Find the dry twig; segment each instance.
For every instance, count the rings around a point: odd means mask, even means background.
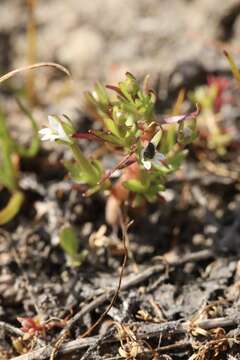
[[[168,322],[159,324],[153,323],[134,323],[132,326],[137,338],[141,340],[142,339],[153,337],[159,337],[159,333],[163,336],[169,336],[169,332],[171,335],[180,334],[185,334],[189,332],[189,327],[190,323],[189,321],[181,323],[180,321],[172,321]],[[93,336],[95,337],[82,338],[74,340],[62,345],[62,346],[59,350],[59,355],[68,354],[77,351],[82,350],[94,345],[100,340],[100,336]],[[208,330],[214,328],[220,328],[237,326],[236,320],[229,318],[224,318],[220,317],[222,318],[218,318],[200,321],[197,323],[195,325],[202,329]],[[32,352],[14,358],[11,360],[42,360],[47,358],[51,355],[52,347],[48,345]],[[172,345],[167,345],[169,349],[170,346],[175,350],[178,346],[181,348],[190,344],[187,342],[179,342]],[[101,342],[105,344],[109,343],[115,343],[119,341],[116,337],[110,336]],[[157,351],[164,351],[168,348],[164,347],[160,347]]]
[[[1,321],[0,322],[0,330],[1,328],[4,332],[8,332],[14,335],[20,336],[22,337],[24,336],[24,332],[18,328],[17,328],[14,326],[5,322]]]
[[[91,334],[92,331],[99,325],[110,310],[115,302],[117,298],[121,288],[123,273],[127,260],[128,255],[127,242],[127,233],[128,229],[131,224],[131,222],[127,225],[123,218],[121,215],[122,238],[123,237],[124,256],[123,261],[120,272],[119,281],[117,287],[117,288],[114,292],[112,299],[106,310],[105,310],[94,324],[86,331],[81,335],[81,337],[85,337]],[[64,340],[68,335],[71,328],[73,324],[72,319],[70,321],[64,329],[62,333],[56,343],[50,357],[50,360],[54,360],[55,357],[61,345]]]

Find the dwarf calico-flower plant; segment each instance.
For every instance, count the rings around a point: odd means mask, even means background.
[[[93,91],[85,94],[88,111],[95,120],[97,125],[93,124],[93,128],[86,133],[76,132],[73,125],[69,119],[65,117],[53,116],[49,117],[49,127],[40,130],[41,140],[55,141],[63,144],[72,150],[74,161],[64,163],[73,179],[86,187],[86,195],[102,190],[107,190],[110,197],[114,197],[120,203],[127,201],[133,206],[141,205],[144,201],[152,202],[158,199],[159,195],[165,188],[167,176],[178,169],[186,155],[185,146],[193,141],[197,137],[196,126],[196,119],[198,111],[181,115],[161,117],[155,113],[156,94],[148,87],[148,77],[146,77],[142,89],[132,74],[127,73],[124,81],[119,82],[118,86],[111,85],[104,87],[100,84],[96,84]],[[111,154],[114,159],[115,165],[110,169],[104,168],[103,164],[104,150],[101,157],[97,159],[93,157],[87,158],[82,151],[82,140],[94,141],[105,148],[105,153]],[[176,127],[173,134],[172,128]],[[171,137],[169,131],[171,127]]]

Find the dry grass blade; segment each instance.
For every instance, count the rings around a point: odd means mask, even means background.
[[[43,67],[52,67],[57,69],[61,71],[67,75],[67,76],[71,77],[71,75],[69,71],[63,66],[59,64],[52,62],[42,62],[40,63],[35,63],[35,64],[22,67],[15,69],[5,74],[0,77],[0,83],[1,83],[11,78],[17,74],[23,72],[36,69]]]
[[[121,223],[122,229],[123,238],[124,254],[123,260],[120,272],[119,280],[117,288],[113,297],[109,305],[102,315],[99,318],[88,330],[81,335],[81,337],[85,337],[91,334],[92,331],[101,323],[104,318],[108,313],[114,304],[119,294],[121,287],[123,275],[128,256],[127,241],[127,233],[128,229],[132,223],[126,224],[122,219]]]
[[[232,56],[233,55],[230,55],[225,49],[223,52],[229,63],[231,68],[231,70],[234,76],[237,81],[239,86],[240,86],[240,72]]]
[[[181,108],[185,99],[186,93],[185,89],[183,87],[179,92],[175,103],[172,111],[172,116],[175,116],[181,113]]]

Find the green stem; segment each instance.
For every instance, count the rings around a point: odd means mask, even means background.
[[[19,212],[24,200],[24,196],[22,192],[18,191],[17,191],[13,193],[8,203],[4,209],[0,210],[0,225],[3,225],[13,219],[17,214]]]
[[[91,164],[86,158],[83,154],[78,145],[74,143],[74,144],[71,145],[71,149],[73,153],[76,160],[83,172],[87,174],[89,178],[89,181],[90,185],[96,185],[99,179],[95,171],[93,166]]]
[[[0,167],[1,181],[10,191],[14,191],[17,187],[17,171],[14,167],[12,159],[13,151],[13,142],[10,136],[10,134],[6,126],[4,114],[3,114],[0,109],[0,152],[1,150],[0,159]]]

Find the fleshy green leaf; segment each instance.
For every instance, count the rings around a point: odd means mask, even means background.
[[[61,230],[60,235],[60,244],[63,249],[69,257],[69,264],[72,266],[80,266],[86,257],[89,251],[85,250],[78,252],[79,244],[79,240],[73,227],[71,226],[66,226]]]
[[[0,211],[0,225],[3,225],[12,220],[18,213],[19,212],[24,200],[24,196],[22,192],[18,191],[14,193],[13,193],[8,203],[5,208]]]
[[[115,122],[111,119],[106,117],[105,119],[104,117],[104,122],[106,127],[111,133],[120,138],[121,138],[121,133],[120,135],[119,129]]]
[[[123,146],[124,144],[124,140],[121,139],[114,135],[110,133],[102,132],[103,131],[94,130],[93,133],[94,134],[98,137],[104,141],[111,143],[118,146]]]
[[[0,109],[0,171],[1,183],[8,188],[11,192],[17,190],[17,178],[18,174],[15,168],[12,160],[12,156],[14,152],[14,143],[7,128],[5,115]]]
[[[109,102],[108,95],[104,87],[98,82],[97,82],[95,86],[95,89],[98,99],[99,102],[104,105],[108,105]]]
[[[136,179],[130,179],[132,180],[125,181],[123,184],[125,187],[126,188],[131,191],[138,193],[143,193],[147,190],[145,186],[142,184],[140,180]]]
[[[67,226],[62,229],[60,233],[60,243],[65,252],[72,257],[76,256],[78,252],[79,242],[75,231],[73,227],[69,226]]]

